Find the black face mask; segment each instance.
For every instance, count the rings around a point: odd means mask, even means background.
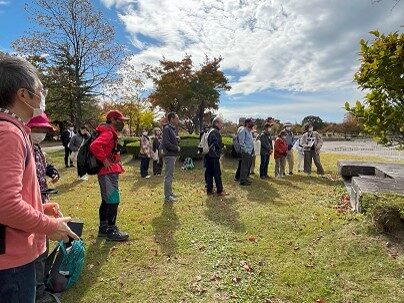
[[[116,129],[119,131],[122,131],[124,127],[124,122],[120,121],[117,121],[116,125]]]

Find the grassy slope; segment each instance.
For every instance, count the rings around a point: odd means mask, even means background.
[[[181,198],[172,208],[162,204],[162,176],[147,180],[139,179],[139,162],[128,162],[125,166],[128,172],[121,177],[122,203],[119,210],[118,222],[121,228],[131,233],[131,241],[120,244],[107,242],[96,238],[99,198],[98,184],[95,177],[84,183],[75,182],[73,169],[62,169],[62,178],[58,186],[60,194],[54,197],[54,201],[60,203],[65,214],[85,221],[84,239],[87,244],[87,258],[84,272],[78,284],[63,295],[63,302],[276,302],[314,302],[318,299],[323,299],[327,302],[404,302],[404,258],[402,254],[392,258],[384,244],[361,214],[338,214],[334,208],[345,189],[336,175],[336,160],[353,156],[324,154],[322,158],[329,179],[297,175],[283,179],[272,179],[267,182],[256,180],[251,187],[240,187],[232,180],[236,163],[229,160],[225,161],[223,177],[226,190],[232,194],[224,199],[204,196],[201,163],[191,172],[176,170],[174,188]],[[51,154],[50,158],[61,167],[62,161],[60,154]]]

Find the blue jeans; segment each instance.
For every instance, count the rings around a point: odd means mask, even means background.
[[[268,171],[269,159],[269,155],[267,154],[265,155],[261,154],[260,172],[260,177],[263,177],[268,176]]]
[[[0,270],[0,301],[3,302],[2,300],[7,297],[7,303],[34,303],[35,301],[36,280],[35,271],[35,262],[28,263],[29,264],[14,268],[4,270]]]

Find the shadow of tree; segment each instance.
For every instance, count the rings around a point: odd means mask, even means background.
[[[238,211],[234,209],[234,205],[237,200],[234,198],[227,198],[225,197],[221,198],[214,196],[207,196],[206,203],[207,209],[205,210],[205,214],[208,219],[218,224],[228,227],[236,232],[245,232],[246,229],[244,223],[240,219],[240,215]]]
[[[174,236],[175,232],[180,226],[178,218],[174,210],[172,203],[164,203],[163,205],[162,212],[160,216],[153,219],[152,224],[154,230],[155,242],[159,245],[161,250],[163,254],[170,257],[175,255],[177,251],[177,243]]]

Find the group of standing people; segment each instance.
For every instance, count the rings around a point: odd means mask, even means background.
[[[323,176],[324,170],[320,161],[320,152],[323,142],[320,134],[314,130],[311,124],[304,125],[304,134],[299,138],[295,136],[291,130],[292,123],[286,122],[283,128],[278,134],[275,139],[272,139],[271,133],[273,122],[269,121],[265,124],[260,136],[254,129],[254,120],[249,118],[244,121],[244,126],[240,126],[234,140],[239,146],[238,151],[239,162],[235,177],[235,181],[239,182],[243,186],[252,184],[249,175],[254,174],[254,170],[256,159],[260,159],[259,173],[260,179],[269,179],[268,168],[272,152],[275,163],[274,168],[274,173],[275,177],[284,177],[286,174],[286,164],[288,164],[289,175],[294,175],[294,157],[293,150],[296,149],[298,154],[298,172],[303,171],[309,175],[311,174],[312,161],[316,165],[318,175]]]

